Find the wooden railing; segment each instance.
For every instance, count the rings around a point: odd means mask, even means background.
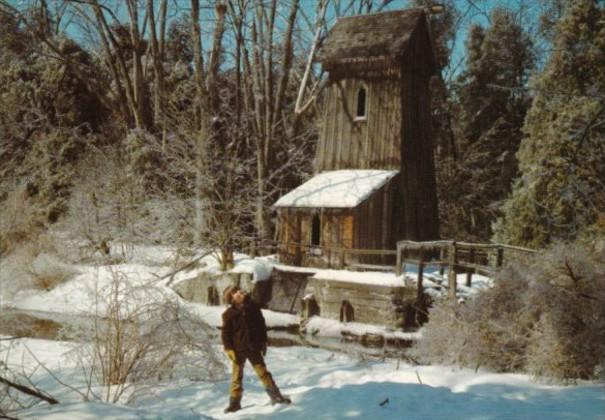
[[[393,271],[396,254],[396,249],[355,249],[340,247],[321,246],[299,243],[301,242],[285,242],[270,240],[260,240],[256,238],[246,237],[241,240],[249,256],[254,256],[272,254],[277,252],[283,255],[291,255],[294,260],[295,254],[302,258],[309,258],[323,259],[330,268],[348,268],[366,270],[374,269],[380,271]],[[373,257],[374,260],[384,260],[384,264],[366,264],[360,261],[365,257]]]
[[[481,244],[450,241],[434,241],[426,242],[398,241],[397,246],[397,259],[395,271],[399,276],[403,271],[406,263],[413,263],[418,265],[418,281],[420,289],[422,282],[423,270],[426,265],[439,265],[442,275],[448,267],[448,282],[449,294],[452,298],[456,296],[457,282],[457,274],[466,272],[466,285],[471,286],[473,272],[492,276],[508,259],[531,255],[537,252],[530,249],[498,244]]]
[[[472,275],[476,273],[491,276],[509,259],[533,255],[536,251],[530,249],[500,244],[486,244],[459,242],[448,240],[421,242],[417,242],[405,240],[397,243],[396,250],[380,249],[355,249],[335,247],[316,246],[298,243],[288,243],[266,240],[262,242],[254,242],[251,249],[272,253],[278,250],[284,254],[289,254],[288,250],[296,250],[300,258],[317,257],[317,261],[327,262],[328,268],[379,271],[393,271],[400,276],[405,270],[405,264],[414,264],[418,266],[418,289],[422,290],[423,271],[426,266],[439,266],[441,274],[448,272],[448,281],[449,295],[455,298],[457,287],[457,274],[466,273],[466,279],[465,284],[470,287],[472,283]],[[365,264],[362,257],[376,257],[372,259],[386,261],[390,259],[390,263],[382,264]],[[391,265],[395,256],[395,266]]]
[[[396,249],[355,249],[340,247],[318,246],[295,243],[279,243],[280,254],[284,255],[288,254],[297,255],[300,259],[312,264],[316,263],[323,267],[338,269],[370,270],[385,271],[393,271],[394,267],[393,265],[396,258]],[[293,264],[297,265],[300,261]]]

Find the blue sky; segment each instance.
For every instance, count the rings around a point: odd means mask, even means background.
[[[444,78],[452,77],[460,72],[463,66],[465,53],[465,44],[469,26],[476,23],[487,27],[490,11],[497,7],[505,7],[518,11],[518,18],[526,22],[535,21],[540,12],[540,0],[454,0],[461,15],[461,20],[459,24],[460,30],[454,43],[450,68],[445,70]],[[64,21],[70,36],[80,43],[95,47],[96,41],[88,36],[78,27],[78,18],[65,18]],[[173,19],[184,13],[188,13],[190,8],[190,0],[170,0],[169,5],[170,14],[169,18]],[[121,20],[127,21],[126,17],[127,13],[123,0],[105,2],[118,6],[114,11]],[[318,0],[300,0],[305,14],[313,16]],[[394,10],[409,7],[411,3],[407,0],[394,0],[384,10]],[[202,9],[202,19],[206,22],[213,19],[214,15],[212,8]],[[8,3],[19,7],[30,2],[26,0],[9,0]],[[62,3],[58,0],[48,0],[51,9]],[[304,39],[310,44],[313,32],[309,30],[309,35],[302,34]],[[333,22],[334,18],[334,10],[328,9],[328,19]],[[201,0],[202,7],[206,4],[207,0]],[[202,24],[203,28],[209,26]]]

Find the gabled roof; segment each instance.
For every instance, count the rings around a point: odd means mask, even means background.
[[[420,8],[409,9],[348,17],[339,19],[324,42],[318,55],[318,61],[325,64],[329,63],[346,62],[350,60],[363,58],[367,59],[391,57],[401,57],[404,53],[414,30],[421,20],[425,19],[424,11]]]
[[[377,170],[339,170],[320,173],[282,197],[275,203],[273,207],[319,208],[354,208],[360,204],[397,174],[399,171]]]

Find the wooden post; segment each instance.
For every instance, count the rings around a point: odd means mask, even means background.
[[[257,252],[256,241],[254,237],[250,240],[249,251],[249,253],[252,258],[254,258],[257,256]],[[280,255],[283,254],[283,253],[280,246]]]
[[[418,265],[417,286],[417,305],[418,305],[422,302],[423,296],[423,276],[424,266],[425,264],[424,259],[421,258]]]
[[[395,272],[398,277],[402,274],[402,266],[401,268],[402,260],[402,245],[398,242],[396,246],[396,252],[397,250],[396,259],[396,263]]]
[[[501,267],[503,264],[503,249],[502,247],[498,247],[497,252],[496,267]]]
[[[424,259],[424,252],[422,248],[420,250],[420,260],[418,264],[417,289],[415,318],[416,323],[420,324],[423,315],[421,311],[424,310],[424,301],[423,278],[423,274],[425,262]]]
[[[456,296],[456,290],[457,286],[456,281],[456,275],[457,253],[456,243],[454,240],[449,247],[448,252],[448,262],[449,268],[448,273],[448,277],[449,297],[455,300]]]
[[[443,261],[444,259],[444,248],[441,246],[439,246],[439,261]],[[439,266],[439,272],[440,276],[443,276],[445,271],[445,265],[442,263],[440,263]]]
[[[295,215],[294,224],[295,222],[294,230],[294,234],[292,239],[294,244],[294,265],[299,266],[302,264],[302,257],[303,253],[302,246],[302,216],[298,211]],[[288,238],[289,242],[291,239]]]
[[[467,287],[471,287],[472,281],[472,275],[474,271],[475,270],[469,269],[470,270],[466,272],[466,279],[465,284]],[[470,263],[473,264],[475,263],[475,249],[471,247],[469,256],[470,260]]]

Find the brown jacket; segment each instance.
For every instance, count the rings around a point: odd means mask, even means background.
[[[222,314],[222,329],[221,336],[223,345],[226,350],[234,350],[238,352],[260,351],[266,348],[267,340],[267,333],[265,321],[259,306],[246,297],[244,303],[240,306],[233,304]]]

